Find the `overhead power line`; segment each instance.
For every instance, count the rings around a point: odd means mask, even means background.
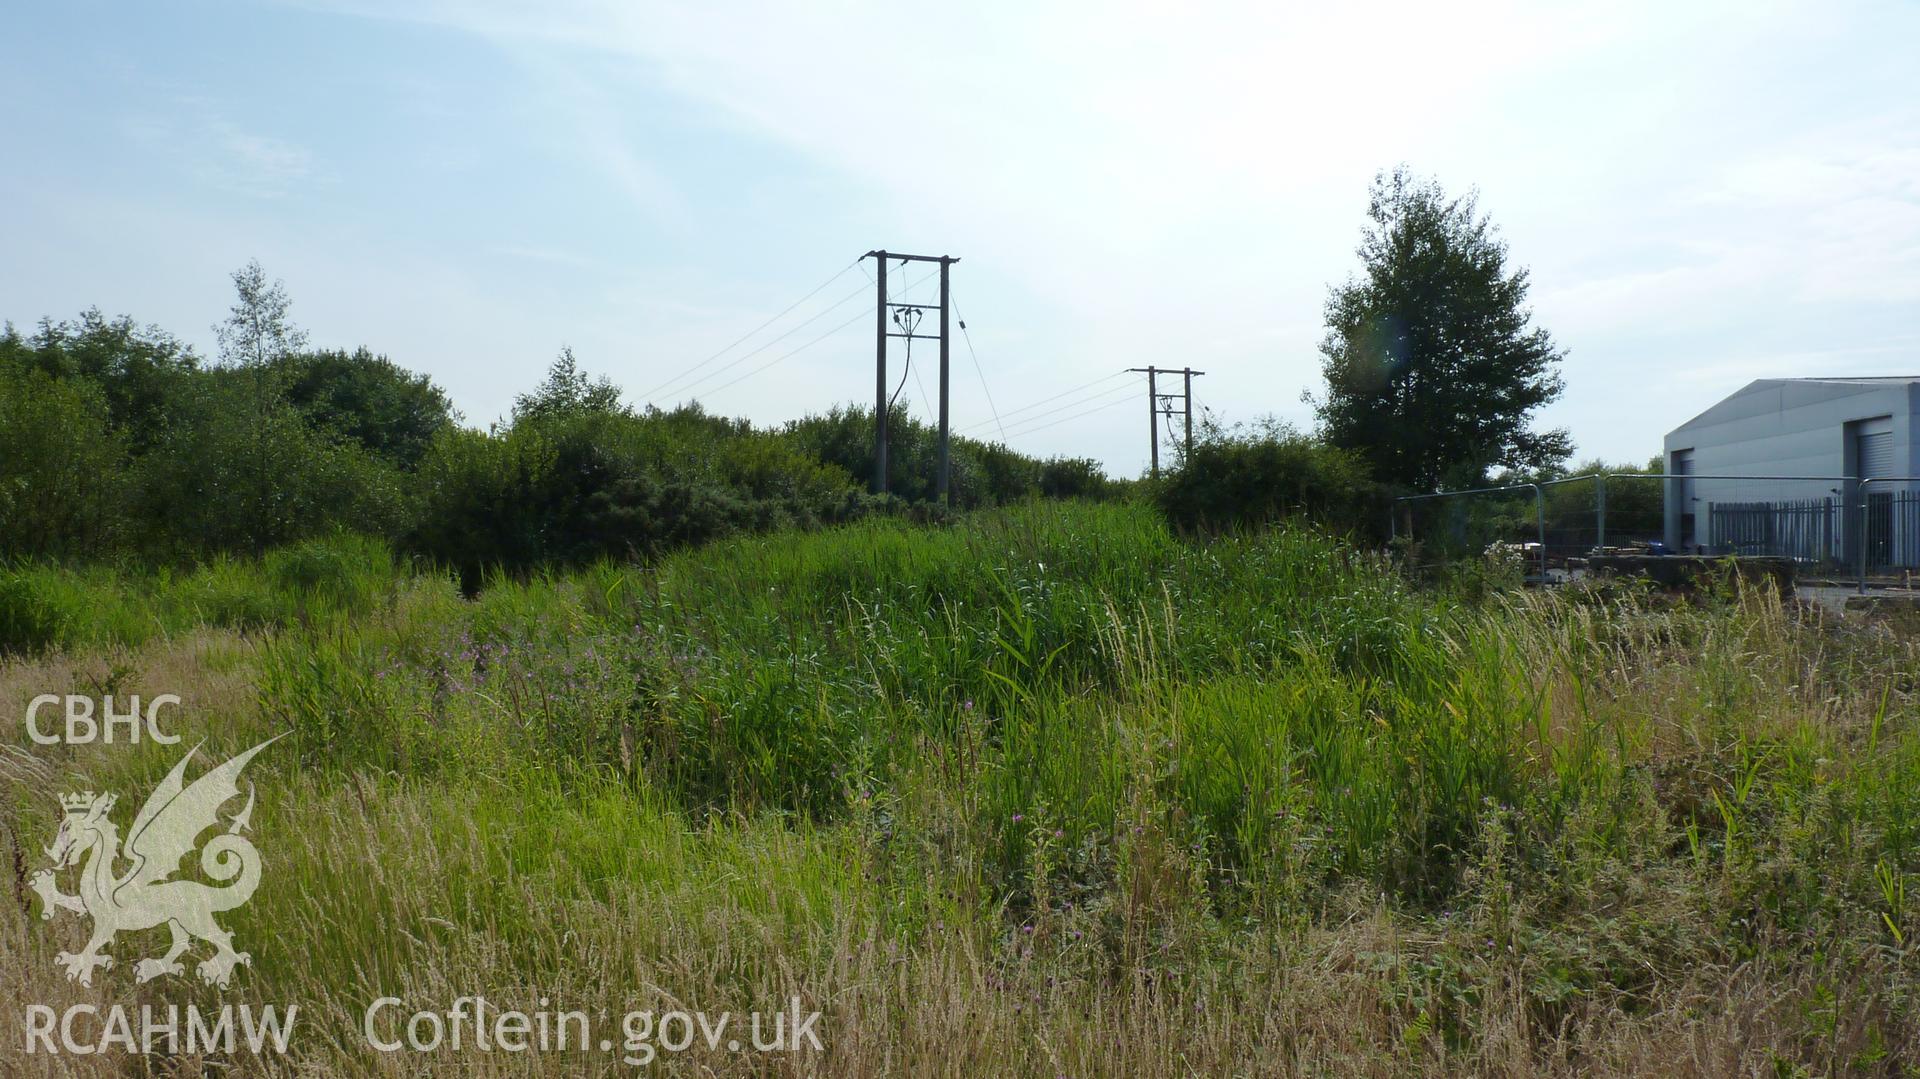
[[[998,411],[971,340],[966,321],[960,311],[957,300],[949,288],[949,301],[954,305],[954,313],[987,402],[995,424],[999,429],[1003,442],[1007,436],[1004,424]]]
[[[1127,372],[1123,370],[1114,372],[1101,378],[1068,389],[1018,408],[1012,409],[1000,414],[1003,420],[1037,408],[1054,401],[1080,393],[1090,388],[1125,376]],[[986,425],[984,421],[969,426],[978,427]]]
[[[909,369],[914,379],[919,395],[924,410],[931,416],[933,412],[920,371],[909,364]]]
[[[868,318],[872,314],[873,308],[869,307],[852,318],[832,328],[803,344],[719,386],[706,391],[710,395],[716,394],[751,377],[760,373],[801,352],[806,350],[846,328]]]
[[[1092,415],[1128,404],[1129,400],[1125,398],[1113,401],[1061,419],[1014,431],[1014,437],[1024,437]]]
[[[1099,402],[1104,402],[1136,392],[1139,384],[1135,383],[1115,386],[1103,391],[1076,399],[1047,410],[1030,415],[1013,423],[1016,433],[1036,422]]]
[[[1036,415],[1016,424],[1010,434],[1015,437],[1028,435],[1128,403],[1138,388],[1138,384],[1129,384],[1058,409]],[[1055,419],[1049,417],[1089,404],[1103,398],[1114,398],[1072,414]]]
[[[1087,403],[1123,389],[1131,390],[1133,386],[1110,388],[1087,393],[1094,388],[1126,376],[1128,372],[1122,370],[1021,407],[1000,414],[1000,421],[1011,421],[1013,427],[1022,426],[1027,422],[1040,416],[1062,411]],[[1015,420],[1014,417],[1063,399],[1076,397],[1042,413]],[[967,430],[975,430],[993,421],[985,421],[968,426]]]
[[[715,353],[698,362],[644,394],[640,395],[642,400],[650,400],[664,390],[679,383],[689,375],[711,363],[762,331],[806,302],[861,263],[856,259],[785,308]]]
[[[898,295],[910,293],[912,289],[924,284],[938,276],[938,271],[936,270],[923,275],[915,281],[902,287],[897,294],[890,293],[889,298],[890,304],[899,305],[906,305],[907,301],[897,299]],[[868,279],[868,287],[871,288],[875,283],[872,273],[863,264],[859,264],[862,272]]]
[[[774,337],[691,382],[682,384],[672,392],[679,395],[690,395],[696,388],[749,360],[857,298],[867,291],[857,286],[853,291],[826,307]]]
[[[663,386],[682,383],[673,393],[687,394],[744,363],[869,291],[869,286],[860,286],[838,300],[765,342],[690,382],[683,382],[686,373]],[[710,397],[765,371],[791,357],[809,349],[844,329],[872,315],[874,307],[868,304],[860,313],[796,347],[717,385],[701,390],[701,394]],[[804,297],[754,331],[756,333],[806,301]],[[807,295],[812,297],[848,271],[844,269]],[[923,276],[906,288],[912,288],[922,284],[937,275],[937,271]],[[857,260],[846,269],[859,266],[865,274],[865,267]],[[704,363],[724,354],[723,350]],[[751,332],[740,341],[752,337]]]

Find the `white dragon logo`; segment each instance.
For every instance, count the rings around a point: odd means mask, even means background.
[[[249,783],[246,805],[232,817],[228,831],[209,840],[201,850],[201,868],[211,880],[231,883],[217,887],[190,880],[170,880],[204,831],[220,824],[219,809],[239,794],[239,773],[275,736],[185,784],[183,773],[199,746],[187,753],[153,792],[133,821],[123,852],[118,831],[108,814],[116,802],[115,795],[72,794],[61,797],[64,815],[53,845],[45,850],[56,870],[41,870],[30,883],[42,901],[42,919],[51,919],[58,909],[94,917],[94,930],[86,947],[78,954],[62,952],[55,958],[70,979],[89,986],[96,967],[112,968],[113,958],[101,952],[121,930],[140,931],[167,924],[173,939],[164,957],[142,959],[135,965],[137,981],[144,982],[165,974],[184,974],[179,958],[197,938],[212,944],[217,954],[197,965],[198,976],[210,984],[227,987],[234,967],[250,963],[250,954],[233,950],[232,935],[217,924],[213,915],[242,906],[253,895],[260,878],[260,854],[241,832],[248,828],[255,800]],[[91,853],[80,874],[77,895],[58,892],[54,871],[76,866]],[[116,874],[115,863],[124,860],[133,864],[124,874]]]

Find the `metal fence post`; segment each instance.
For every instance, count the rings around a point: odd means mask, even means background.
[[[1535,493],[1539,568],[1540,580],[1543,588],[1547,582],[1547,563],[1544,489],[1539,483],[1531,484]]]
[[[1861,499],[1858,537],[1857,544],[1859,549],[1857,594],[1864,595],[1866,591],[1868,532],[1868,487],[1876,478],[1863,478],[1858,487]]]
[[[1597,530],[1596,548],[1604,549],[1606,545],[1606,474],[1597,474],[1596,481]]]

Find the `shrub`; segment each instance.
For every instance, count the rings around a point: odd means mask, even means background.
[[[48,650],[62,643],[72,624],[71,611],[48,577],[24,568],[0,571],[0,653],[34,654]]]
[[[108,404],[103,394],[89,383],[60,380],[0,359],[0,523],[0,555],[62,557],[104,554],[118,528],[117,503],[123,477],[121,442],[108,426]]]
[[[390,534],[400,529],[409,512],[399,472],[360,446],[309,426],[305,418],[282,398],[263,373],[223,371],[178,405],[178,419],[142,460],[139,475],[140,515],[150,529],[144,540],[151,555],[185,560],[217,552],[264,552],[271,547],[312,537],[349,523],[360,530]]]
[[[181,624],[204,624],[248,632],[282,624],[287,619],[281,596],[264,580],[257,563],[222,554],[195,568],[162,594],[174,611],[173,620]]]
[[[1096,461],[1090,458],[1073,458],[1057,457],[1041,462],[1037,488],[1039,493],[1050,498],[1103,497],[1112,493],[1114,486]]]
[[[366,610],[378,594],[391,588],[396,569],[390,548],[380,539],[342,531],[324,539],[310,540],[269,553],[265,561],[266,574],[276,588],[293,596],[300,603],[337,611],[356,612]]]
[[[1157,504],[1176,526],[1186,529],[1224,529],[1269,523],[1290,517],[1303,517],[1341,531],[1369,534],[1379,530],[1385,502],[1362,460],[1352,452],[1327,446],[1274,421],[1253,427],[1225,430],[1211,426],[1175,469],[1153,488]]]
[[[789,439],[691,408],[640,415],[592,410],[536,415],[501,433],[447,432],[437,439],[422,469],[422,511],[408,546],[458,568],[470,592],[492,567],[522,572],[542,564],[585,564],[601,558],[639,558],[731,534],[844,521],[865,508],[852,479],[841,470],[807,455]]]

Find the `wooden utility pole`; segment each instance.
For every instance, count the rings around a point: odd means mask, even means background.
[[[869,253],[876,257],[877,266],[876,279],[877,293],[876,316],[876,386],[874,472],[871,491],[879,495],[887,492],[887,416],[886,343],[888,310],[887,299],[887,252],[881,250]]]
[[[937,496],[943,504],[950,504],[949,389],[949,305],[950,266],[954,260],[943,257],[940,263],[939,298],[939,383],[938,432],[939,442],[936,491]]]
[[[889,338],[907,338],[910,350],[912,340],[937,340],[939,344],[938,469],[936,479],[936,494],[944,502],[950,501],[950,461],[949,342],[950,266],[959,261],[959,257],[914,255],[875,250],[865,254],[877,261],[876,351],[875,468],[872,484],[873,493],[886,494],[888,489],[887,463],[888,439],[887,343]],[[890,302],[887,290],[887,260],[896,259],[903,265],[909,262],[939,263],[939,303],[934,305]],[[929,309],[939,310],[939,334],[923,335],[916,333],[917,313]],[[888,331],[889,317],[903,311],[916,312],[915,320],[900,323],[902,332]]]
[[[1128,370],[1148,374],[1148,388],[1151,473],[1157,477],[1159,473],[1159,447],[1160,441],[1158,419],[1163,415],[1171,421],[1175,413],[1172,401],[1179,398],[1184,416],[1184,443],[1186,452],[1191,453],[1193,436],[1192,379],[1206,373],[1189,368],[1168,369],[1150,366]],[[1160,394],[1157,389],[1157,375],[1182,375],[1183,387],[1181,394]]]
[[[1184,453],[1191,455],[1193,436],[1192,395],[1192,380],[1194,373],[1191,369],[1183,369],[1184,382],[1183,395],[1183,401],[1185,409],[1185,444]]]
[[[1157,374],[1156,369],[1151,366],[1145,370],[1148,375],[1151,466],[1151,474],[1156,478],[1159,473],[1159,442],[1157,421],[1159,410],[1155,379]]]

